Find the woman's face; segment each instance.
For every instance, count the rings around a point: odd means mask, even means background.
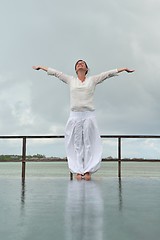
[[[81,60],[80,60],[76,63],[75,67],[76,73],[80,70],[85,70],[86,72],[85,73],[86,75],[88,71],[88,67],[85,61]]]

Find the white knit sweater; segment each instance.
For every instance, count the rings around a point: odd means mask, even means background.
[[[72,111],[93,111],[95,110],[93,102],[93,98],[95,87],[98,84],[102,82],[106,79],[118,75],[118,73],[117,69],[112,70],[104,72],[94,76],[86,77],[85,81],[81,82],[78,78],[71,76],[65,74],[59,71],[52,68],[48,68],[48,72],[47,70],[48,75],[52,75],[58,78],[64,82],[69,85],[70,89],[70,107]]]

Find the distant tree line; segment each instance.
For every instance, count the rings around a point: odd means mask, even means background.
[[[45,155],[41,154],[37,153],[39,154],[29,155],[26,156],[26,161],[67,161],[67,159],[65,156],[64,158],[58,157],[46,157]],[[13,162],[11,161],[15,162],[19,162],[22,161],[22,155],[0,155],[0,162]],[[145,160],[152,161],[158,161],[156,160],[160,161],[159,159],[147,159],[138,157],[136,158],[124,158],[121,160],[126,161],[147,161]],[[102,161],[117,161],[118,159],[114,157],[114,158],[111,156],[110,156],[103,158]]]
[[[22,155],[0,155],[0,161],[21,161],[22,157]],[[26,158],[27,159],[29,160],[37,158],[35,159],[41,159],[46,158],[46,156],[41,154],[37,154],[33,155],[27,155]]]

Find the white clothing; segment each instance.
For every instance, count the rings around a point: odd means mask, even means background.
[[[94,76],[88,77],[87,76],[84,82],[80,81],[79,79],[72,76],[67,75],[52,68],[48,68],[48,72],[47,70],[48,75],[52,75],[60,79],[64,82],[68,84],[70,88],[70,105],[71,111],[93,111],[95,110],[93,102],[93,98],[94,92],[96,85],[102,82],[106,79],[118,75],[118,73],[117,69],[111,70]]]
[[[81,112],[77,112],[71,111],[70,116],[67,123],[65,133],[65,143],[68,162],[68,164],[69,168],[72,173],[79,173],[83,175],[84,173],[88,172],[93,173],[97,171],[100,167],[101,160],[102,154],[102,144],[95,117],[94,111]]]
[[[84,174],[87,172],[94,173],[99,169],[101,161],[102,153],[102,145],[100,135],[98,129],[94,112],[93,96],[96,85],[108,78],[118,75],[117,69],[101,73],[101,74],[89,77],[86,77],[85,81],[81,82],[79,79],[62,73],[52,68],[48,68],[47,75],[52,75],[60,79],[64,82],[68,84],[70,88],[70,105],[71,111],[70,116],[67,123],[65,133],[65,143],[68,162],[69,169],[73,173],[77,173]]]

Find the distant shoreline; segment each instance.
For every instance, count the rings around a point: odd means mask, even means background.
[[[67,162],[67,158],[53,157],[39,157],[41,158],[35,157],[26,157],[25,161],[23,162]],[[124,162],[160,162],[160,159],[151,159],[135,158],[123,158],[119,161]],[[10,158],[5,158],[3,154],[3,158],[2,159],[0,155],[0,162],[22,162],[22,156],[19,156],[14,158],[13,156]],[[114,158],[108,157],[106,158],[102,158],[102,162],[118,162],[119,160],[118,158]]]

